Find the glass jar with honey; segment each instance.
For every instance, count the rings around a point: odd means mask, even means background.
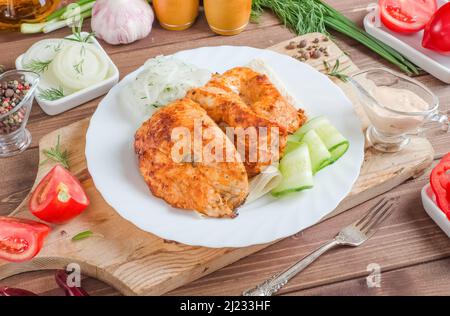
[[[28,23],[40,22],[56,9],[60,2],[60,0],[0,0],[0,30],[9,30],[18,29],[21,23],[27,22]]]
[[[162,27],[169,30],[184,30],[190,27],[195,21],[198,15],[199,9],[199,0],[153,0],[153,6],[155,10],[156,15],[159,22]]]
[[[204,7],[207,20],[211,30],[220,35],[235,35],[240,33],[245,29],[249,22],[252,4],[252,0],[204,0]]]

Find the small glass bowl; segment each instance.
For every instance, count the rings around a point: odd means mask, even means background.
[[[31,144],[31,133],[25,128],[28,120],[34,98],[34,94],[36,90],[39,80],[39,75],[33,72],[17,70],[12,70],[0,74],[0,83],[7,81],[21,80],[30,84],[30,88],[19,104],[16,105],[11,109],[5,113],[0,113],[0,157],[7,157],[12,156],[24,151]]]
[[[444,131],[449,131],[449,120],[447,115],[439,113],[439,99],[425,86],[419,82],[406,76],[384,68],[372,68],[355,74],[350,77],[349,81],[357,93],[361,103],[370,121],[370,125],[366,132],[366,136],[371,146],[380,151],[385,152],[396,152],[401,150],[409,143],[411,135],[416,135],[424,131],[423,125],[428,122],[438,122]],[[424,101],[424,105],[422,109],[411,108],[411,111],[401,111],[397,108],[388,107],[388,105],[380,103],[374,96],[374,89],[386,87],[406,90],[415,94]]]

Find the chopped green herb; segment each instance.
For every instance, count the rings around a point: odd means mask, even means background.
[[[78,73],[78,74],[83,75],[83,71],[84,59],[81,59],[77,64],[73,65],[74,70]]]
[[[347,82],[349,78],[350,77],[343,72],[349,68],[349,66],[343,69],[340,69],[340,61],[341,60],[337,59],[334,66],[332,68],[331,66],[327,61],[323,61],[324,66],[326,71],[326,73],[328,76],[335,77],[339,79],[344,82]]]
[[[37,73],[41,73],[48,70],[48,68],[52,60],[44,61],[33,59],[28,63],[24,65],[24,68],[27,70],[33,71]]]
[[[79,233],[72,237],[73,242],[74,241],[77,241],[85,239],[90,237],[93,236],[93,232],[89,230],[88,230]]]
[[[62,87],[58,88],[51,88],[44,90],[40,90],[39,93],[39,97],[45,100],[50,101],[54,101],[63,98],[65,95]]]
[[[64,168],[69,169],[69,167],[68,158],[69,154],[67,150],[62,151],[60,144],[60,135],[58,135],[56,146],[50,149],[45,149],[43,150],[43,154],[48,158],[39,165],[42,165],[46,163],[51,160],[60,163]]]

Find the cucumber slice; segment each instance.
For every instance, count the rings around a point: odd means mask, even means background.
[[[314,118],[310,120],[292,135],[290,137],[291,140],[296,141],[301,141],[306,133],[323,125],[331,125],[331,124],[328,119],[323,116],[319,116]]]
[[[289,136],[288,141],[293,141],[300,142],[305,136],[309,131],[314,130],[320,138],[327,148],[331,155],[331,159],[330,164],[336,161],[349,149],[349,143],[347,139],[332,125],[328,119],[322,116],[320,116],[310,120],[304,125],[295,133],[293,135]]]
[[[332,159],[332,155],[329,151],[326,146],[321,139],[314,129],[312,129],[305,134],[302,140],[305,144],[309,145],[308,146],[311,159],[312,167],[313,174],[317,173],[317,172],[333,162]]]
[[[279,168],[283,178],[282,182],[273,190],[271,192],[275,197],[279,197],[289,193],[312,188],[314,183],[310,156],[308,147],[305,143],[299,146],[299,147],[283,157],[280,162]]]
[[[301,144],[301,142],[294,141],[290,141],[288,136],[288,139],[286,147],[284,151],[284,155],[288,154],[289,153],[298,148]]]
[[[336,161],[345,154],[349,147],[349,143],[347,140],[336,147],[330,152],[332,157],[331,160],[332,162],[330,163],[334,163]]]
[[[332,156],[331,163],[336,161],[348,150],[349,146],[349,142],[333,125],[329,124],[323,124],[315,129],[315,131],[320,138],[323,142]]]

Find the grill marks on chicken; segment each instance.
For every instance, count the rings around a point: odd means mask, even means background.
[[[178,208],[195,210],[211,217],[233,217],[237,208],[244,203],[249,191],[247,174],[240,157],[231,142],[216,124],[199,105],[188,99],[182,99],[164,107],[157,112],[137,130],[135,137],[135,151],[138,156],[140,170],[149,188],[154,195],[163,199],[171,205]],[[199,162],[194,160],[195,154],[203,156],[203,151],[199,152],[195,149],[193,136],[190,140],[190,152],[181,152],[183,158],[179,161],[173,159],[172,150],[177,140],[172,140],[172,129],[183,127],[190,131],[190,135],[194,135],[195,123],[200,121],[203,131],[201,140],[204,145],[214,141],[224,144],[223,148],[231,152],[232,161],[207,161],[203,159]]]

